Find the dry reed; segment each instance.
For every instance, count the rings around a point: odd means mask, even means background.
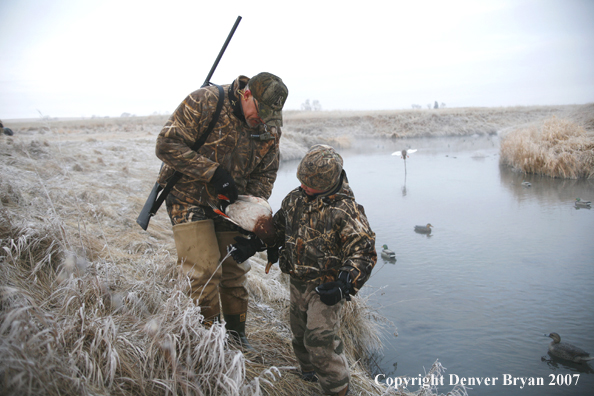
[[[594,177],[594,138],[588,134],[585,129],[571,120],[563,119],[554,116],[538,123],[534,123],[510,132],[501,142],[501,155],[500,160],[502,164],[511,166],[527,174],[534,174],[560,178],[568,178],[573,179]]]

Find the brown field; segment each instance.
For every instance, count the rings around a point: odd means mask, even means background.
[[[134,222],[155,180],[161,162],[154,156],[154,143],[166,116],[73,120],[4,121],[16,133],[12,137],[0,135],[0,237],[2,241],[0,285],[1,296],[0,327],[0,393],[19,395],[166,395],[315,395],[320,386],[303,382],[293,373],[296,365],[289,338],[287,280],[275,266],[269,275],[264,275],[265,256],[254,257],[249,278],[250,297],[249,340],[263,353],[256,359],[249,359],[227,343],[222,326],[202,327],[199,310],[185,295],[186,282],[178,277],[171,226],[164,208],[154,217],[146,233]],[[281,151],[283,160],[298,159],[313,143],[327,143],[346,149],[356,141],[399,138],[504,133],[506,145],[523,130],[530,130],[530,138],[542,134],[547,145],[569,144],[560,151],[574,155],[580,146],[592,152],[592,106],[574,106],[455,109],[369,112],[286,112]],[[352,394],[397,394],[385,387],[376,385],[369,373],[374,354],[383,348],[378,329],[396,330],[370,307],[373,294],[347,304],[343,337],[353,369]],[[583,146],[573,144],[575,130]],[[454,389],[452,394],[465,394],[464,389]]]

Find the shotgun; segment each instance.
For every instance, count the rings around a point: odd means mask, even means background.
[[[147,230],[151,217],[155,215],[158,210],[175,183],[181,178],[182,174],[176,171],[164,189],[157,181],[151,191],[136,221],[142,229]],[[220,61],[242,18],[241,16],[238,16],[223,46],[220,51],[201,88],[203,88],[210,85],[210,80]],[[216,118],[213,122],[216,122]]]

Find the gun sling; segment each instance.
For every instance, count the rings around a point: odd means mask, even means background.
[[[163,188],[157,181],[155,184],[136,221],[145,231],[147,228],[151,217],[155,215],[167,196],[176,184],[184,174],[176,170],[173,175],[169,178],[165,187]],[[219,93],[219,97],[215,111],[211,120],[205,132],[196,141],[192,147],[192,150],[196,151],[204,144],[219,118],[223,106],[224,98],[224,89],[219,85],[214,84],[218,89]]]

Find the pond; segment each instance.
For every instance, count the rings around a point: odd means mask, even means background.
[[[437,358],[447,370],[441,392],[451,391],[450,378],[497,377],[495,385],[475,385],[469,394],[587,395],[594,387],[593,363],[580,365],[554,360],[547,353],[550,340],[542,334],[558,332],[564,340],[594,354],[594,209],[575,209],[574,199],[594,200],[594,181],[554,179],[520,174],[499,165],[499,144],[496,136],[475,136],[464,138],[424,139],[359,143],[356,149],[340,150],[345,162],[344,166],[358,202],[363,205],[377,239],[378,263],[363,293],[372,294],[372,305],[395,325],[384,330],[384,356],[379,358],[377,372],[389,377],[403,376],[413,378],[425,373]],[[281,167],[270,202],[275,212],[287,192],[298,185],[295,173],[298,162],[284,162]],[[505,380],[515,377],[542,378],[543,385],[521,387],[521,379],[514,385]],[[387,261],[378,256],[384,244],[396,252],[397,262]],[[390,154],[405,148],[419,149],[405,160]],[[412,228],[429,223],[435,227],[430,235],[418,234]],[[572,385],[550,385],[551,378],[572,379]]]

